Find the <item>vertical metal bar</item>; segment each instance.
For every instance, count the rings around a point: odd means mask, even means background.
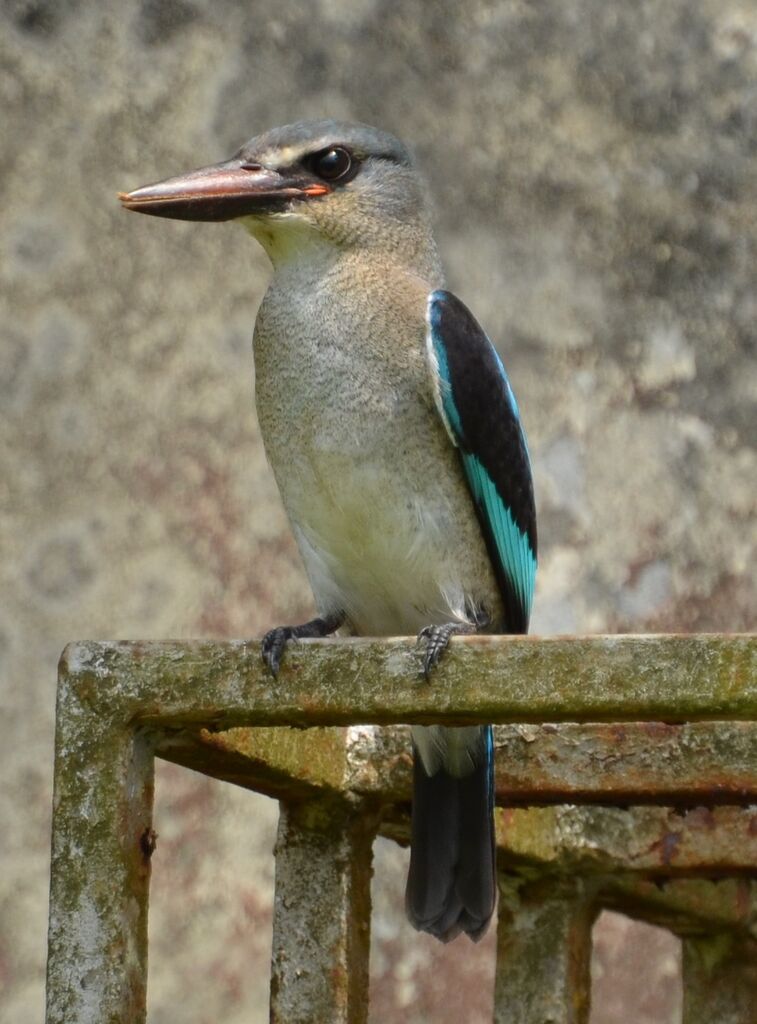
[[[152,821],[154,757],[148,739],[115,719],[103,705],[103,694],[84,673],[70,672],[62,662],[58,692],[47,986],[47,1024],[138,1024],[145,1019],[147,948],[147,917],[151,854],[155,845]]]
[[[683,1024],[757,1024],[757,942],[726,934],[683,939]]]
[[[290,805],[282,803],[276,849],[276,871],[271,988],[271,1024],[366,1024],[368,1011],[368,968],[370,937],[372,846],[378,823],[376,812],[359,803],[349,803],[331,798]]]
[[[579,884],[567,889],[555,877],[523,886],[501,873],[495,985],[494,1024],[589,1024],[591,931],[595,913]]]

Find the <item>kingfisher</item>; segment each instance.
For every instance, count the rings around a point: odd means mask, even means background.
[[[274,627],[262,639],[262,656],[275,677],[289,641],[343,632],[364,636],[417,635],[427,679],[454,635],[527,633],[537,566],[537,531],[529,454],[518,406],[500,355],[465,304],[447,289],[432,230],[428,190],[405,146],[389,133],[358,123],[318,119],[279,127],[253,138],[229,160],[118,195],[126,210],[190,221],[238,221],[265,250],[274,269],[254,329],[255,398],[263,442],[311,585],[318,614],[311,622]],[[485,933],[496,903],[493,732],[491,726],[442,727],[412,726],[413,770],[411,853],[405,904],[412,926],[447,942],[463,932],[476,941]]]

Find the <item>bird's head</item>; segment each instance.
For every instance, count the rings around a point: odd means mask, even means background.
[[[240,220],[264,246],[275,265],[309,238],[344,248],[359,246],[384,249],[400,246],[406,249],[409,242],[432,247],[424,188],[402,143],[387,133],[363,124],[327,120],[303,122],[278,128],[249,140],[231,159],[119,195],[125,209],[170,218],[201,221]]]

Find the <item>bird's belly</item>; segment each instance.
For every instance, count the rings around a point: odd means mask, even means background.
[[[327,451],[300,453],[296,473],[290,467],[281,490],[320,610],[344,610],[353,631],[364,636],[414,633],[427,624],[466,616],[466,599],[474,593],[491,590],[491,574],[471,501],[454,460],[449,473],[423,475],[410,465],[392,460],[390,446],[381,460],[364,451],[361,458]]]
[[[343,611],[353,632],[364,635],[408,634],[428,624],[464,617],[470,601],[485,606],[495,620],[502,607],[476,514],[458,457],[434,406],[424,346],[426,287],[411,278],[372,279],[383,300],[371,306],[358,302],[362,281],[351,278],[340,288],[321,284],[307,290],[285,287],[285,280],[270,289],[259,312],[255,335],[256,399],[262,437],[321,613]]]

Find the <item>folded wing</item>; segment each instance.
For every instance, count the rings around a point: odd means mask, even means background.
[[[537,534],[531,469],[527,445],[517,404],[505,368],[496,350],[467,307],[449,291],[439,289],[429,295],[427,317],[427,347],[437,407],[453,444],[457,446],[505,608],[505,622],[500,625],[504,633],[527,633],[533,598],[537,559]]]

